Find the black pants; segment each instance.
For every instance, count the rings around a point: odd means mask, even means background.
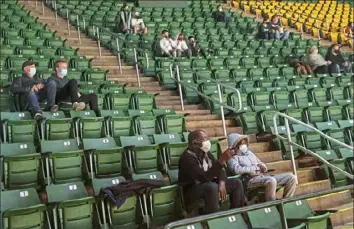
[[[218,211],[220,207],[219,200],[219,187],[218,183],[214,182],[208,182],[204,183],[198,184],[190,188],[184,193],[185,201],[187,203],[192,203],[202,198],[204,199],[205,203],[205,207],[203,213],[208,214],[213,213]],[[227,192],[230,196],[231,208],[238,208],[244,206],[244,197],[245,199],[242,181],[236,178],[231,178],[226,181],[226,188]]]
[[[314,70],[314,73],[319,74],[327,74],[328,72],[328,66],[327,65],[323,65],[318,67]]]
[[[58,89],[56,83],[54,80],[50,81],[46,84],[47,102],[47,109],[49,109],[56,104],[60,103],[58,102],[69,101],[73,103],[76,102],[82,102],[87,103],[89,104],[91,109],[95,111],[97,115],[98,109],[98,102],[97,95],[93,94],[82,95],[79,99],[78,92],[78,85],[77,81],[72,79],[62,88]]]

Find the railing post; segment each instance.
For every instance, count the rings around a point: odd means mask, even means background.
[[[66,11],[67,23],[67,27],[68,35],[70,36],[71,35],[70,30],[69,14],[69,12],[68,7],[67,9],[66,7]]]
[[[45,8],[44,4],[44,0],[42,0],[42,15],[44,15],[44,6]]]
[[[81,45],[81,39],[80,28],[79,21],[79,17],[77,14],[77,26],[78,40]]]
[[[138,87],[141,87],[140,80],[140,75],[138,62],[137,53],[136,49],[134,47],[133,51],[134,49],[134,52],[135,66],[137,78]]]
[[[117,36],[116,39],[117,53],[119,68],[120,74],[122,74],[122,66],[121,62],[120,49],[119,44],[120,46],[119,42],[119,38]]]
[[[222,119],[222,123],[224,135],[226,138],[227,134],[225,119],[224,110],[223,105],[220,105],[221,115]],[[218,92],[219,102],[222,104],[223,103],[222,98],[221,87],[219,83],[217,85]]]
[[[38,4],[37,0],[35,0],[35,7],[37,10]]]
[[[180,78],[179,67],[180,66],[176,65],[176,73],[178,84],[178,88],[180,97],[181,109],[182,111],[186,110],[184,109],[184,105],[183,96],[182,87],[180,83]],[[172,78],[174,78],[173,73],[172,65],[173,66],[171,63],[170,68],[170,73]]]
[[[285,212],[284,205],[283,201],[282,203],[280,203],[279,211],[281,218],[282,228],[284,229],[288,229],[288,228]]]
[[[101,47],[100,40],[99,32],[99,28],[97,26],[96,30],[97,28],[97,40],[98,44],[99,54],[100,59],[102,59]]]
[[[58,27],[58,16],[57,9],[56,0],[54,0],[54,4],[55,16],[56,24]]]
[[[292,141],[290,132],[289,123],[288,119],[286,117],[285,119],[285,124],[287,136],[289,142],[288,143],[291,154],[291,161],[292,165],[293,173],[296,178],[296,185],[298,185],[298,179],[297,175],[296,166],[294,155],[293,148],[292,144],[290,142]]]
[[[83,21],[83,29],[85,30],[86,29],[85,18],[86,17],[82,17]]]

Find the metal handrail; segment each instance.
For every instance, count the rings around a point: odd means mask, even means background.
[[[344,191],[350,189],[352,189],[352,185],[347,185],[349,186],[345,186],[333,189],[326,190],[302,195],[273,201],[269,201],[264,203],[256,204],[240,208],[231,209],[226,211],[217,212],[212,214],[199,216],[180,220],[167,224],[163,229],[172,229],[178,227],[190,225],[196,223],[223,217],[225,217],[249,211],[266,208],[268,207],[280,205],[282,210],[284,205],[284,204],[292,202],[299,200],[312,198],[332,193]],[[284,211],[279,211],[280,215],[283,223],[284,223],[283,228],[286,229],[288,228]]]
[[[324,138],[337,144],[343,147],[351,150],[354,151],[354,148],[327,135],[322,132],[314,127],[296,119],[283,113],[279,112],[276,112],[273,117],[274,131],[276,136],[284,141],[288,141],[291,154],[291,160],[292,162],[294,175],[296,175],[296,169],[293,150],[293,145],[297,147],[303,151],[315,157],[321,161],[323,163],[342,174],[350,179],[354,180],[354,175],[351,174],[333,165],[323,158],[317,154],[294,142],[291,139],[289,124],[289,120],[296,123],[306,127],[307,128],[317,133]],[[277,127],[277,119],[279,116],[285,119],[285,126],[286,128],[287,138],[284,137],[280,135],[279,134]]]

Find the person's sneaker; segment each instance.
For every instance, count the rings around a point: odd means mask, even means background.
[[[38,121],[43,119],[43,116],[41,112],[37,112],[36,114],[35,112],[34,119]]]
[[[59,108],[59,106],[57,105],[55,105],[51,107],[50,111],[53,113],[54,113],[58,112]]]
[[[81,102],[77,103],[79,102],[74,102],[73,105],[73,109],[76,111],[81,111],[85,109],[86,104],[83,102]]]

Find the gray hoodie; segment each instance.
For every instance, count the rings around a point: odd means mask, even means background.
[[[228,167],[232,173],[236,175],[247,174],[252,176],[256,175],[260,173],[259,169],[258,164],[261,164],[266,168],[265,164],[260,161],[255,154],[248,150],[246,153],[236,152],[235,156],[232,157],[228,162]],[[233,148],[236,146],[241,139],[248,138],[246,135],[232,134],[228,136],[228,145]]]

